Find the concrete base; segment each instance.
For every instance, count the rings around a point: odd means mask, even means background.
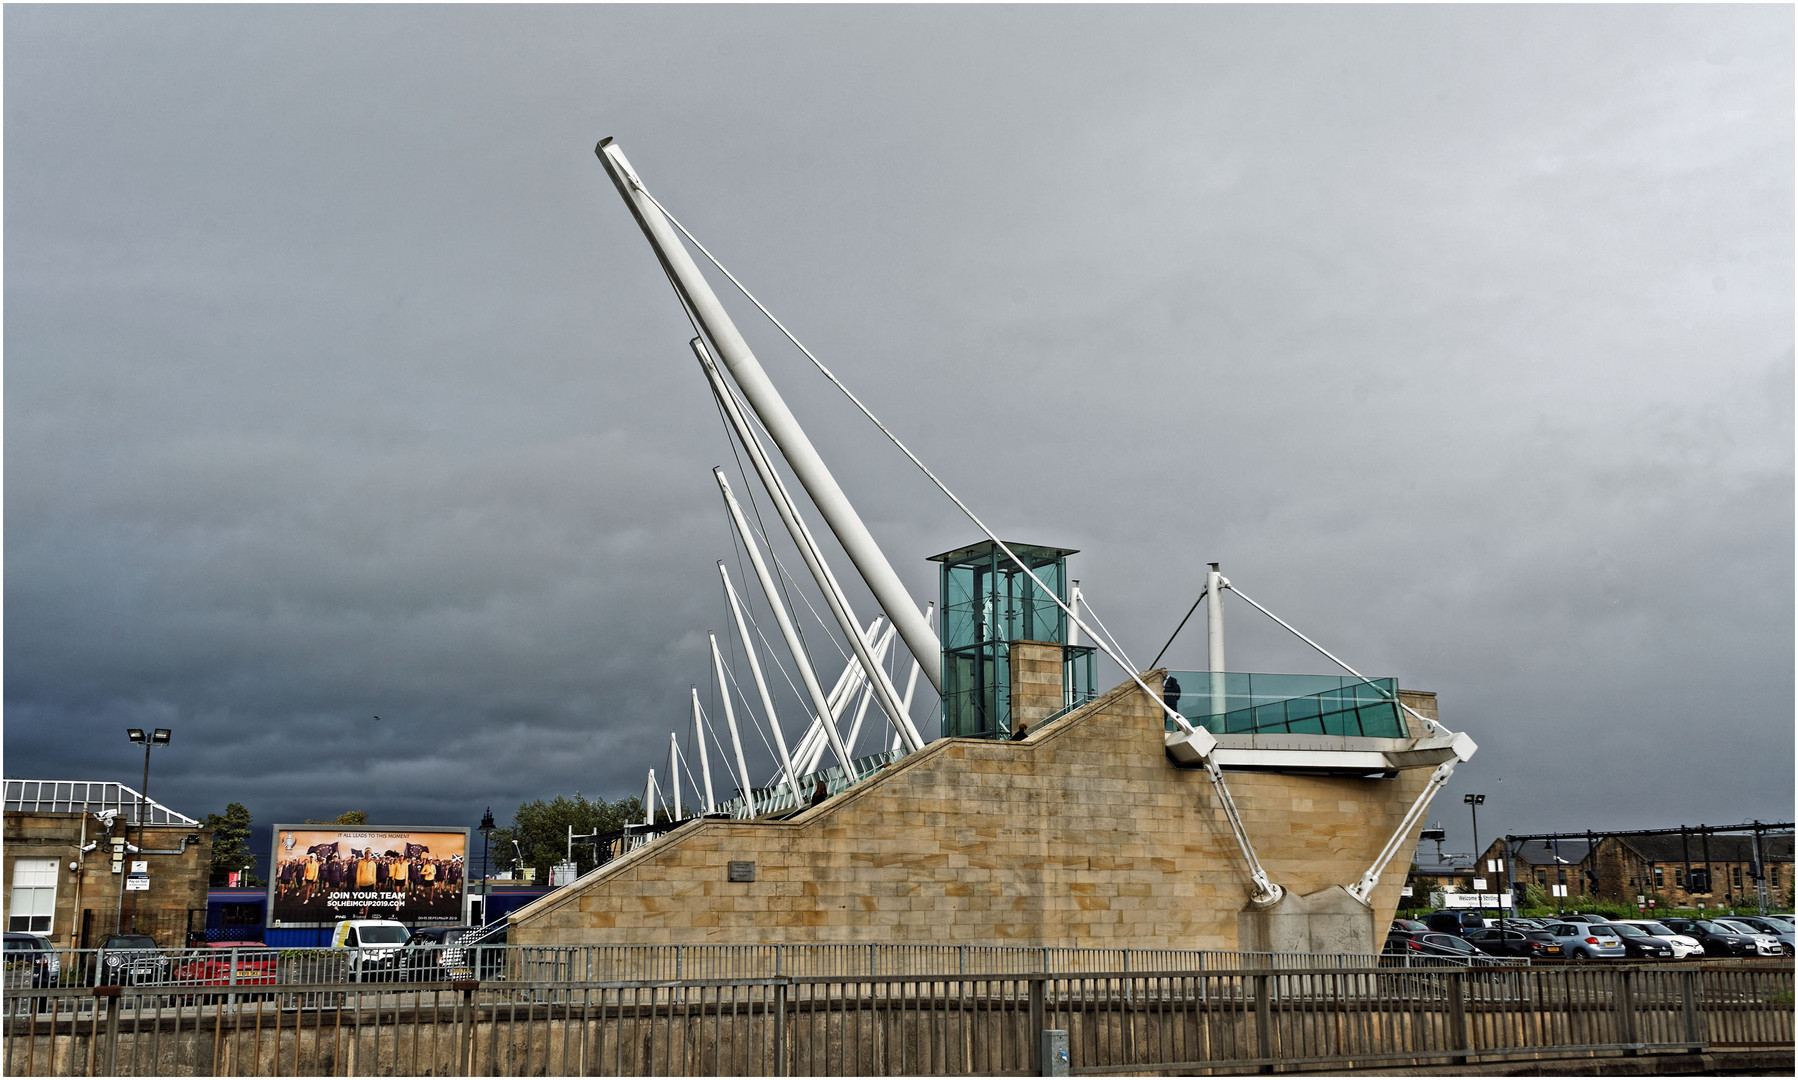
[[[1238,916],[1239,946],[1243,951],[1313,953],[1378,953],[1383,936],[1376,939],[1373,910],[1352,896],[1339,884],[1302,897],[1288,891],[1279,901],[1266,907],[1244,909]]]

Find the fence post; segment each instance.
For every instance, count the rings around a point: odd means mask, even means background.
[[[1682,1005],[1686,1041],[1693,1045],[1688,1048],[1688,1052],[1694,1054],[1702,1053],[1705,1049],[1700,1032],[1697,1005],[1697,996],[1698,984],[1702,976],[1701,970],[1687,969],[1680,972]]]
[[[1619,1042],[1625,1044],[1624,1053],[1630,1057],[1640,1053],[1636,1031],[1633,995],[1633,971],[1627,967],[1614,971],[1613,1002],[1617,1017]]]
[[[1049,1075],[1046,1070],[1048,1063],[1043,1056],[1046,1018],[1044,987],[1046,978],[1030,978],[1028,985],[1028,1030],[1032,1033],[1027,1050],[1030,1054],[1029,1074],[1039,1076]]]
[[[1257,1058],[1268,1059],[1275,1057],[1271,1020],[1271,1003],[1269,999],[1269,974],[1251,975],[1255,1000],[1255,1020],[1257,1043]],[[1265,1063],[1258,1067],[1258,1071],[1264,1073],[1272,1072],[1272,1065]]]
[[[1452,1049],[1464,1051],[1470,1049],[1465,1004],[1465,987],[1466,969],[1454,969],[1444,972],[1448,979],[1450,1037]],[[1466,1065],[1470,1058],[1462,1053],[1452,1059],[1455,1064]]]
[[[106,1075],[118,1076],[117,1063],[119,1016],[118,1004],[122,988],[118,985],[96,986],[93,993],[106,1001],[105,1034]]]
[[[786,1031],[787,994],[788,984],[784,979],[774,982],[774,1053],[773,1076],[788,1076],[787,1062]]]
[[[460,1008],[461,1020],[458,1044],[458,1062],[462,1076],[476,1076],[474,1061],[475,1050],[474,1039],[476,1020],[474,1013],[474,997],[478,980],[458,980],[451,985],[461,993]]]

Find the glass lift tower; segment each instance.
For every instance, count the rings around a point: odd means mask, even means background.
[[[1009,739],[1022,721],[1035,729],[1093,697],[1094,647],[1068,644],[1067,619],[1061,608],[991,541],[984,542],[930,557],[941,566],[942,736]],[[1061,690],[1053,708],[1014,709],[1013,693],[1027,653],[1033,669],[1041,669],[1046,663],[1059,665]],[[1064,603],[1067,599],[1066,557],[1075,550],[1014,543],[1008,545]],[[1031,686],[1032,701],[1042,701],[1041,686]]]

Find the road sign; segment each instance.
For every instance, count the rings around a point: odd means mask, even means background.
[[[1475,878],[1473,881],[1473,887],[1476,892],[1482,892],[1486,890],[1488,886],[1487,878]]]
[[[127,878],[125,882],[125,889],[128,891],[149,891],[150,885],[150,879],[146,876],[133,876]]]

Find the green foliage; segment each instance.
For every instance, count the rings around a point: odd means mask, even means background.
[[[510,826],[493,830],[491,837],[491,857],[494,870],[510,868],[514,865],[512,841],[517,839],[524,855],[523,867],[535,867],[537,883],[548,884],[550,867],[564,860],[568,850],[568,830],[571,825],[575,834],[604,833],[620,830],[626,823],[642,821],[641,798],[629,797],[612,802],[587,799],[577,791],[572,798],[558,795],[552,800],[540,799],[520,805]],[[591,845],[577,841],[573,850],[578,873],[585,873],[596,865]]]
[[[304,824],[313,825],[368,825],[367,812],[359,810],[351,810],[339,815],[336,819],[328,820],[307,819]]]
[[[212,856],[209,880],[211,886],[220,887],[228,884],[230,872],[242,870],[254,863],[254,857],[249,846],[252,818],[246,807],[239,803],[228,803],[224,814],[207,814],[203,823],[213,830]],[[243,887],[260,887],[267,883],[251,873],[242,881]]]

